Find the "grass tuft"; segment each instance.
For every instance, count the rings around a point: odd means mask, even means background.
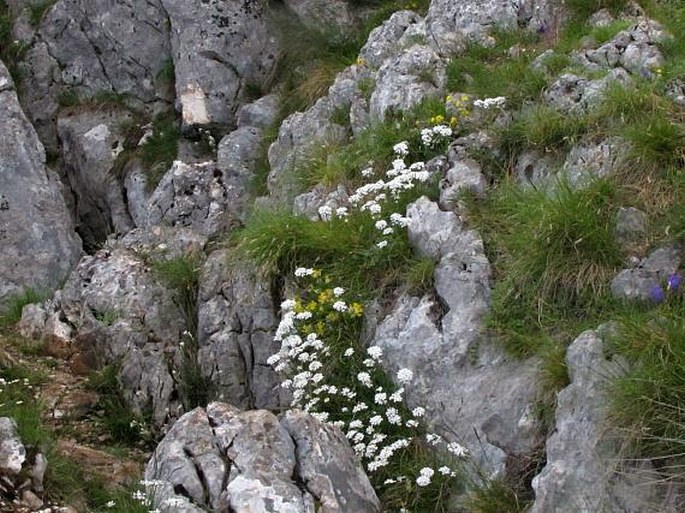
[[[49,295],[45,292],[40,292],[31,288],[29,288],[9,298],[0,313],[0,328],[6,328],[15,324],[21,319],[22,311],[25,305],[42,302]]]

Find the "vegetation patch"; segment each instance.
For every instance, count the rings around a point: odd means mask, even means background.
[[[39,303],[46,299],[49,294],[45,291],[38,291],[32,288],[27,288],[21,292],[8,298],[0,312],[0,329],[8,328],[20,321],[24,306],[34,303]]]

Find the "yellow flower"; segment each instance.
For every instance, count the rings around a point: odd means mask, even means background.
[[[326,289],[318,295],[318,302],[322,304],[328,303],[332,300],[333,296],[333,293],[331,289]]]
[[[363,306],[359,303],[354,302],[350,305],[349,310],[350,314],[354,317],[358,317],[362,315],[363,313]]]
[[[439,115],[435,117],[436,123],[442,123],[444,121],[444,117],[443,115]]]
[[[313,300],[306,304],[306,310],[312,312],[316,311],[316,310],[318,306],[317,302]]]
[[[325,324],[321,321],[320,321],[316,323],[315,328],[317,335],[322,336],[325,334]]]
[[[453,116],[452,116],[450,120],[450,125],[451,127],[455,127],[458,123],[458,121],[457,117]]]
[[[447,102],[450,102],[452,100],[452,96],[451,95],[447,95],[445,98],[446,103]]]
[[[461,101],[463,102],[467,102],[469,99],[467,95],[462,95],[461,97]]]
[[[313,278],[319,278],[321,275],[321,270],[317,269],[314,269],[312,275]]]
[[[359,66],[363,66],[367,63],[366,62],[363,58],[359,57],[358,59],[357,57],[356,64]]]
[[[336,311],[331,311],[326,317],[327,322],[336,323],[341,320],[340,319],[340,314]]]

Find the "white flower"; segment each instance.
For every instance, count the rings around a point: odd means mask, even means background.
[[[420,417],[424,416],[425,412],[425,409],[422,407],[417,407],[412,410],[412,415],[415,417]]]
[[[421,475],[416,480],[416,484],[421,487],[424,487],[429,485],[431,481],[429,477]]]
[[[303,277],[312,275],[314,273],[314,269],[301,267],[295,270],[294,275],[297,277]],[[294,300],[293,302],[293,308],[294,306]]]
[[[447,445],[447,450],[453,454],[458,457],[463,457],[467,455],[468,453],[467,449],[458,443],[456,442],[452,442]]]
[[[435,472],[432,468],[428,467],[425,467],[420,470],[420,475],[422,475],[426,476],[430,478],[434,476]]]
[[[389,407],[386,412],[386,416],[388,420],[389,423],[395,425],[400,425],[402,421],[401,417],[400,416],[397,411],[397,409],[393,407]]]
[[[367,354],[372,358],[376,360],[380,359],[382,357],[383,351],[381,347],[377,346],[370,346],[367,350]]]
[[[452,476],[452,477],[456,476],[456,474],[451,468],[446,466],[442,466],[437,470],[443,475],[448,476]]]
[[[336,301],[332,306],[334,310],[338,311],[339,312],[343,312],[347,311],[348,307],[344,301]]]
[[[353,407],[352,412],[354,414],[368,409],[368,406],[364,403],[359,403]]]
[[[387,221],[383,220],[378,220],[375,224],[375,228],[380,231],[384,230],[388,225]]]
[[[111,500],[107,502],[106,505],[107,508],[113,508],[116,504],[116,502]]]
[[[400,369],[397,373],[397,379],[399,383],[403,384],[407,384],[411,382],[413,378],[413,373],[410,369],[406,368],[402,368],[404,369]]]
[[[371,426],[377,426],[381,424],[383,420],[383,418],[379,415],[375,415],[369,419],[369,422]]]
[[[392,227],[388,227],[382,231],[382,234],[386,236],[391,234],[394,233],[394,229]]]
[[[409,219],[405,217],[398,213],[395,213],[391,214],[390,219],[391,224],[401,227],[406,227],[407,225],[408,227]]]
[[[318,370],[322,367],[322,363],[320,361],[316,360],[310,363],[308,367],[309,371],[314,372]]]
[[[287,299],[282,302],[280,306],[281,306],[281,309],[285,312],[291,311],[296,305],[295,301],[291,299]],[[301,270],[303,268],[301,268],[295,271],[297,277],[297,272]]]
[[[373,175],[374,173],[374,171],[372,167],[368,167],[361,171],[362,178],[363,177],[369,177]]]
[[[333,289],[333,293],[335,297],[338,297],[344,294],[345,290],[344,288],[340,287],[336,287]]]
[[[382,405],[387,403],[387,394],[385,393],[376,393],[374,397],[374,402],[379,405]]]
[[[403,141],[393,146],[393,150],[395,154],[403,156],[407,155],[409,151],[409,146],[407,141]]]
[[[348,217],[349,213],[348,212],[348,208],[346,207],[338,207],[335,212],[337,217],[342,218]]]
[[[382,249],[388,245],[388,241],[387,240],[383,240],[379,242],[375,245],[379,248]]]
[[[428,443],[432,445],[436,445],[440,442],[442,441],[442,437],[439,435],[431,433],[427,433],[429,434],[426,434],[426,439]]]
[[[372,385],[371,379],[369,373],[367,372],[359,372],[357,376],[358,381],[360,381],[364,386],[371,387]]]
[[[296,314],[295,317],[298,320],[305,320],[309,319],[313,316],[312,312],[307,311],[303,311]]]
[[[370,368],[375,366],[375,361],[371,358],[366,358],[368,359],[364,359],[363,362],[362,362],[365,367]]]
[[[320,207],[319,206],[318,213],[320,217],[323,221],[328,221],[331,219],[333,212],[331,207],[327,205],[324,205]]]
[[[404,388],[400,388],[394,392],[390,397],[390,401],[395,403],[402,402],[403,398]]]
[[[405,422],[405,426],[408,427],[413,428],[418,427],[419,424],[418,421],[414,420],[415,419],[410,419]]]
[[[354,349],[350,347],[351,348],[346,349],[343,355],[345,357],[351,357],[354,353]]]

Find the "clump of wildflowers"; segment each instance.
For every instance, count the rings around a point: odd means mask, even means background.
[[[664,287],[661,283],[655,283],[650,290],[650,297],[653,302],[658,303],[662,303],[669,297],[679,292],[682,282],[681,276],[676,272],[671,274],[666,278]]]

